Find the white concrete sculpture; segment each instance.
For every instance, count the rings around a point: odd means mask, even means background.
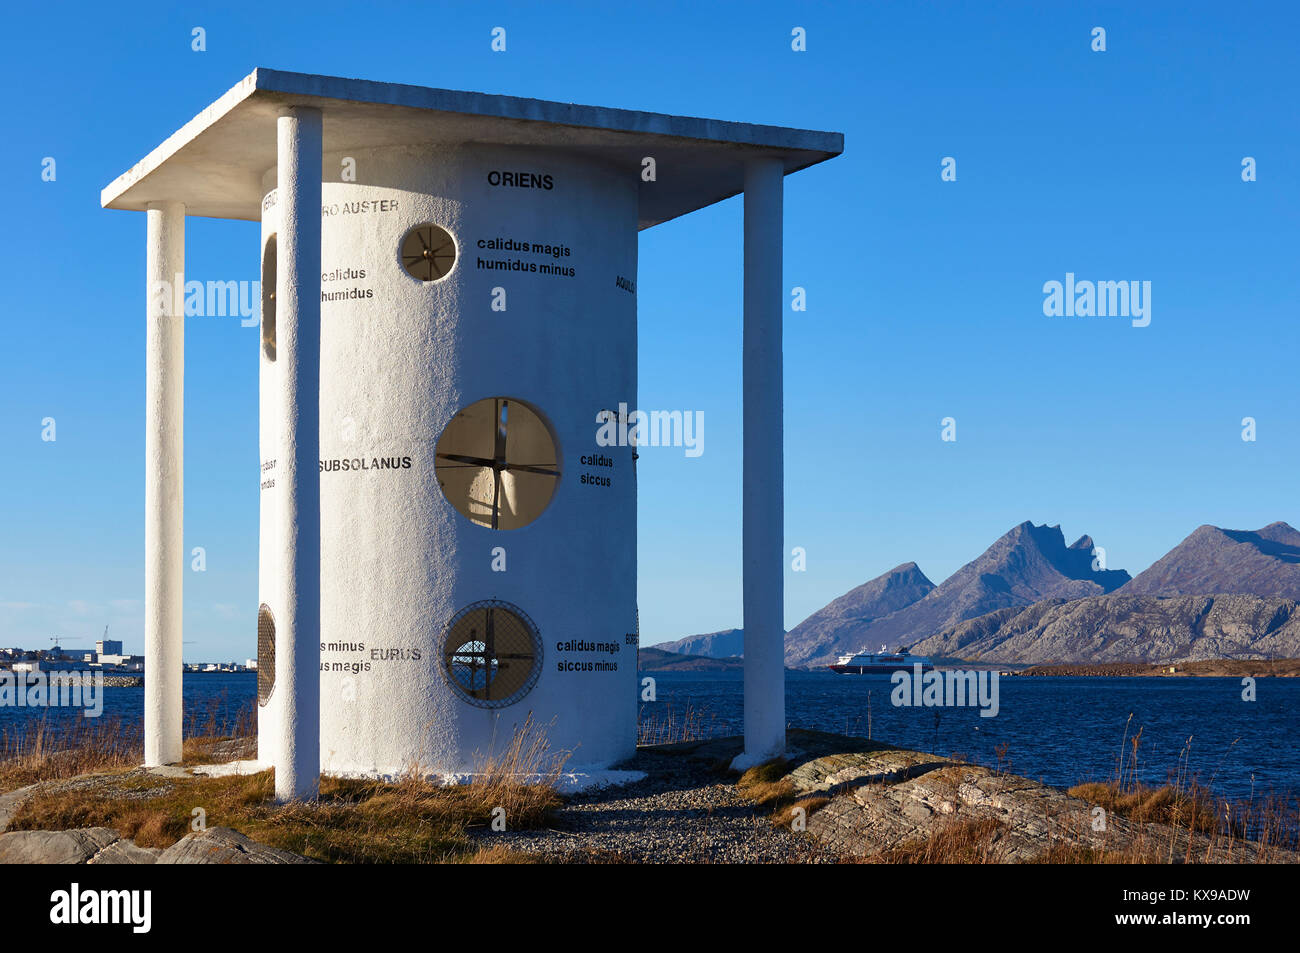
[[[385,775],[411,769],[463,774],[506,746],[529,715],[577,765],[605,766],[632,755],[637,718],[636,459],[633,446],[599,446],[600,422],[636,404],[637,232],[744,191],[744,503],[745,749],[738,766],[774,757],[784,747],[781,326],[782,176],[840,154],[843,136],[258,69],[103,191],[103,206],[148,211],[150,289],[184,272],[184,216],[250,219],[262,222],[259,759],[275,765],[277,797],[312,797],[321,772]],[[180,758],[181,539],[183,318],[150,304],[147,493],[146,761],[156,765]]]

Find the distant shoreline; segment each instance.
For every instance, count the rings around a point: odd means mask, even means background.
[[[1215,659],[1190,662],[1037,664],[985,662],[945,658],[934,660],[937,669],[994,670],[1005,676],[1108,677],[1300,677],[1300,659],[1259,660],[1241,659]],[[687,672],[698,674],[726,672],[743,672],[743,657],[714,658],[666,652],[653,646],[640,649],[639,670],[646,673]],[[819,667],[811,669],[786,669],[788,674],[833,674]],[[852,679],[862,676],[838,676]]]
[[[1106,663],[1055,665],[1035,665],[1018,672],[1005,672],[1018,676],[1061,676],[1080,677],[1103,676],[1176,677],[1300,677],[1300,659],[1260,660],[1220,659],[1178,663]]]

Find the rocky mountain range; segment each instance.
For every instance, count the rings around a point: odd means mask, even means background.
[[[742,656],[744,647],[743,640],[743,628],[733,628],[716,632],[692,636],[670,642],[658,644],[654,648],[668,652],[721,659]]]
[[[786,634],[786,665],[819,668],[846,652],[903,646],[938,657],[1016,663],[1131,661],[1178,661],[1224,657],[1300,657],[1300,532],[1281,521],[1251,532],[1202,526],[1135,579],[1122,570],[1105,570],[1096,558],[1093,540],[1086,535],[1067,546],[1061,528],[1024,522],[936,587],[914,563],[905,563],[835,599]],[[735,629],[660,645],[664,649],[718,657],[742,653]]]
[[[743,659],[738,657],[715,658],[663,650],[663,646],[641,647],[638,653],[638,670],[644,672],[658,672],[739,671],[743,669]]]
[[[1067,546],[1059,526],[1037,526],[1027,521],[1011,529],[982,554],[935,587],[912,562],[904,565],[830,603],[786,634],[786,664],[793,667],[817,667],[832,663],[839,654],[909,644],[956,624],[1007,607],[1030,605],[1044,598],[1073,599],[1108,593],[1131,581],[1128,572],[1094,568],[1094,543],[1087,535]],[[843,605],[855,592],[880,593],[885,597],[863,602],[856,612]]]
[[[1167,597],[1116,594],[1071,601],[1044,600],[1027,607],[1006,608],[959,624],[915,644],[913,651],[941,658],[983,662],[1024,663],[1182,662],[1226,658],[1300,658],[1300,609],[1294,600],[1242,594],[1194,595]]]
[[[1209,525],[1201,526],[1164,556],[1122,588],[1121,593],[1172,596],[1232,592],[1268,597],[1300,598],[1300,533],[1285,522],[1276,522],[1256,531],[1228,530]]]

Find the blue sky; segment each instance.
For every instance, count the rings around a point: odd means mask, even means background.
[[[1293,65],[1297,16],[1291,4],[656,3],[621,7],[560,3],[226,5],[25,5],[5,12],[2,166],[8,208],[0,248],[8,267],[0,384],[0,645],[88,644],[104,630],[142,651],[144,216],[99,209],[99,190],[256,66],[842,131],[845,155],[786,180],[785,286],[806,288],[808,311],[786,314],[786,540],[807,550],[807,571],[786,573],[787,626],[858,583],[912,559],[937,583],[1021,520],[1061,524],[1069,540],[1088,532],[1106,549],[1108,566],[1139,572],[1202,522],[1251,529],[1280,518],[1298,524],[1295,358],[1300,232],[1300,83]],[[737,198],[640,236],[640,406],[705,412],[705,454],[646,447],[639,465],[640,613],[646,643],[740,624],[740,427],[741,205]],[[186,574],[186,659],[242,659],[255,653],[257,476],[256,331],[234,319],[192,318],[187,328],[186,546],[206,548],[207,572]],[[1142,329],[1121,318],[1044,316],[1042,284],[1070,272],[1082,279],[1151,281],[1151,324]],[[257,279],[258,225],[193,219],[187,229],[187,278]],[[507,52],[489,50],[494,26],[507,28]],[[1241,181],[1242,157],[1257,159],[1257,182]],[[956,418],[957,441],[940,440],[941,418]],[[940,181],[943,157],[957,159],[957,181]],[[191,51],[192,27],[206,29],[207,52]],[[795,26],[807,30],[807,52],[790,50]],[[57,181],[41,180],[43,157],[57,159]],[[1091,50],[1093,27],[1106,28],[1106,52]],[[1257,440],[1241,440],[1244,416],[1257,419]],[[56,419],[57,440],[40,439],[45,417]]]

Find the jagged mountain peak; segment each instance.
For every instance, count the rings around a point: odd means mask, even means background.
[[[927,586],[902,587],[918,598],[886,614],[879,614],[881,592],[890,592],[889,579],[895,573],[911,572],[908,563],[839,597],[787,633],[786,662],[791,666],[826,664],[839,654],[881,644],[908,645],[948,626],[1007,606],[1025,606],[1044,598],[1079,598],[1111,592],[1131,579],[1123,570],[1094,570],[1092,537],[1085,536],[1068,548],[1060,525],[1038,525],[1026,520],[1004,533],[988,549],[936,587],[921,575]],[[873,612],[858,612],[859,604],[874,598]]]
[[[1300,533],[1287,523],[1278,521],[1254,531],[1227,529],[1209,524],[1202,525],[1124,587],[1123,593],[1168,596],[1225,593],[1249,593],[1257,596],[1300,599]]]
[[[933,586],[932,582],[927,578],[916,562],[910,561],[893,568],[878,578],[883,579],[886,586],[896,586],[911,583],[918,583]]]

